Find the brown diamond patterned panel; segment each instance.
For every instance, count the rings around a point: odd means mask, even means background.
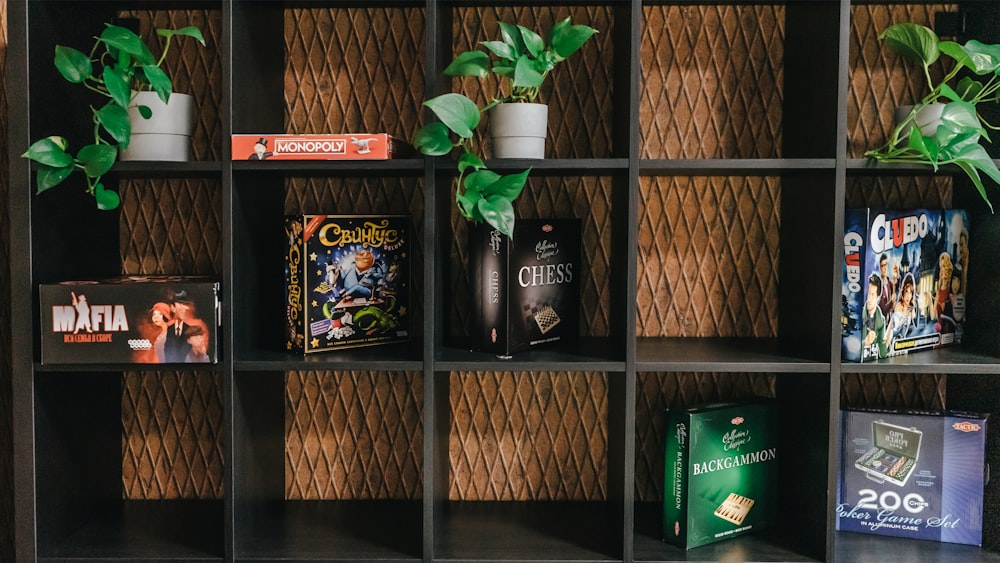
[[[382,7],[378,8],[309,9],[285,10],[285,44],[287,60],[285,78],[286,132],[299,134],[319,133],[384,132],[405,139],[411,139],[420,121],[423,97],[425,20],[423,9]]]
[[[285,389],[286,421],[285,494],[287,499],[315,499],[332,500],[355,499],[420,499],[422,492],[422,462],[423,430],[422,425],[423,379],[419,373],[366,372],[306,372],[286,372]]]
[[[714,177],[656,177],[640,179],[640,203],[638,239],[637,335],[662,337],[685,336],[705,337],[714,336],[772,337],[777,334],[777,276],[780,217],[780,180],[772,177]]]
[[[847,373],[841,376],[841,403],[843,408],[893,408],[944,409],[945,405],[947,374],[869,374]]]
[[[449,441],[450,476],[449,499],[454,500],[521,501],[554,500],[604,500],[607,495],[607,376],[601,373],[529,372],[477,372],[473,373],[452,373],[450,377],[450,400],[452,417]]]
[[[640,53],[643,78],[640,96],[641,135],[639,153],[640,158],[781,158],[781,136],[785,11],[783,6],[722,3],[708,6],[644,6]]]
[[[851,12],[848,107],[848,158],[861,158],[865,151],[882,145],[891,132],[893,108],[899,105],[911,104],[926,93],[926,80],[921,69],[887,50],[878,39],[878,34],[893,24],[909,21],[933,28],[934,14],[943,11],[958,11],[955,4],[865,4],[852,6]],[[936,65],[932,70],[932,79],[939,79],[944,72],[940,65]]]
[[[123,393],[122,402],[123,436],[122,445],[123,467],[122,479],[125,499],[222,498],[224,494],[222,440],[223,427],[221,374],[210,372],[165,372],[126,372],[123,376]]]
[[[554,23],[570,16],[574,24],[586,24],[599,31],[575,54],[555,67],[542,86],[538,101],[549,105],[549,127],[546,156],[550,158],[601,158],[611,156],[614,149],[611,142],[612,121],[612,71],[616,54],[613,47],[614,19],[608,6],[508,6],[504,7],[461,7],[453,10],[453,54],[476,48],[481,41],[498,40],[500,35],[498,22],[518,23],[545,36]],[[462,91],[481,106],[500,95],[494,89],[497,83],[492,77],[486,80],[475,78],[454,79],[454,91]],[[480,130],[488,130],[488,116]]]
[[[847,178],[846,191],[846,204],[847,208],[864,207],[912,208],[918,207],[943,208],[951,207],[952,193],[952,180],[950,176],[871,177],[860,177],[855,176]]]
[[[774,397],[776,380],[774,374],[710,373],[639,373],[637,377],[635,486],[636,501],[663,501],[663,477],[664,473],[663,454],[665,439],[665,410],[709,402],[748,399],[754,397]]]

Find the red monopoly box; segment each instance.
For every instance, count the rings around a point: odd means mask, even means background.
[[[96,281],[72,281],[39,285],[41,332],[41,360],[43,364],[88,363],[114,364],[199,363],[218,363],[218,329],[220,322],[219,283],[203,278],[176,276],[129,276]]]
[[[400,156],[408,145],[384,133],[361,133],[357,134],[331,134],[299,135],[277,134],[232,134],[232,160],[372,160],[386,160]]]

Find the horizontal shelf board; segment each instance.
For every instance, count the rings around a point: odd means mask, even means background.
[[[499,502],[451,501],[444,504],[434,559],[442,561],[456,560],[469,561],[544,561],[603,562],[620,560],[617,546],[620,542],[620,534],[615,526],[612,504],[603,502],[547,501],[509,501]]]
[[[238,371],[302,370],[367,370],[390,371],[419,371],[423,369],[422,355],[419,341],[409,343],[389,344],[306,354],[286,352],[274,350],[254,350],[238,352],[233,367]]]
[[[639,174],[646,176],[672,176],[687,175],[694,176],[717,175],[776,175],[790,172],[811,171],[833,171],[836,164],[835,159],[784,159],[777,158],[773,159],[658,159],[639,160]]]
[[[239,518],[249,526],[238,528],[235,533],[235,559],[249,561],[257,559],[290,561],[309,560],[404,562],[420,561],[422,551],[422,501],[372,500],[364,501],[354,500],[348,501],[287,500],[242,504],[240,509],[248,512]]]
[[[876,362],[856,363],[843,363],[840,370],[845,373],[925,373],[972,374],[1000,374],[1000,358],[982,354],[959,345],[950,347],[921,351],[910,354],[883,359]]]
[[[53,374],[64,372],[68,374],[84,372],[109,372],[136,371],[215,371],[225,369],[222,361],[214,364],[202,363],[160,364],[142,364],[136,363],[110,364],[102,363],[84,364],[80,363],[66,364],[35,364],[35,371],[40,373]]]
[[[567,371],[623,372],[625,368],[624,350],[616,351],[610,339],[584,338],[573,346],[557,348],[542,348],[513,354],[511,358],[501,358],[492,353],[472,351],[462,347],[446,347],[441,349],[435,361],[434,370],[439,371],[507,371],[511,370],[534,371],[544,370]]]
[[[635,504],[634,562],[658,562],[702,561],[709,562],[727,561],[764,562],[778,561],[789,562],[812,562],[816,560],[790,550],[763,534],[750,534],[688,550],[665,543],[662,539],[662,502],[644,502]]]
[[[952,165],[947,165],[940,167],[938,173],[929,165],[914,163],[880,163],[870,159],[847,159],[847,172],[856,175],[932,175],[937,173],[945,174],[965,174],[959,167]],[[994,160],[995,164],[1000,165],[1000,160]]]
[[[924,563],[953,562],[971,563],[1000,561],[1000,553],[992,552],[974,546],[928,541],[918,541],[909,539],[848,532],[836,532],[834,538],[835,560],[856,563]]]
[[[111,170],[127,177],[142,177],[153,176],[157,177],[184,176],[204,176],[221,174],[223,167],[223,163],[219,161],[158,162],[143,161],[118,161]]]
[[[490,169],[502,174],[522,171],[528,168],[532,168],[532,174],[543,175],[554,175],[591,176],[610,175],[623,172],[628,170],[628,158],[602,158],[590,159],[517,159],[487,160],[486,164]],[[457,168],[454,159],[435,159],[435,169],[442,172],[455,173]]]
[[[377,175],[420,175],[424,173],[425,169],[423,160],[414,158],[403,158],[384,160],[316,160],[294,161],[232,161],[233,172],[241,173],[248,172],[282,175],[311,174],[349,175],[354,174]]]
[[[104,503],[92,511],[85,522],[81,522],[69,536],[51,538],[39,546],[39,559],[91,559],[131,561],[174,561],[197,562],[220,561],[224,556],[224,519],[223,500],[124,500]]]
[[[640,338],[637,344],[636,371],[683,372],[807,372],[824,373],[830,370],[829,362],[806,358],[784,350],[776,339],[706,338]]]

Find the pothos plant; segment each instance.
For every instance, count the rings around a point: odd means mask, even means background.
[[[963,45],[952,41],[942,41],[930,28],[912,23],[900,23],[887,28],[878,37],[894,52],[921,65],[928,88],[927,94],[916,103],[908,114],[896,124],[887,142],[881,147],[867,151],[865,155],[880,162],[931,164],[935,171],[942,165],[953,164],[959,167],[970,179],[987,205],[992,209],[980,172],[1000,184],[1000,171],[981,143],[990,140],[987,129],[999,129],[983,119],[977,110],[977,103],[1000,101],[1000,45],[992,45],[970,40]],[[924,134],[917,123],[917,116],[931,104],[943,104],[939,123],[931,134]],[[942,79],[936,82],[931,77],[930,66],[945,58],[950,59]]]
[[[501,40],[480,42],[484,50],[476,49],[460,53],[443,71],[446,76],[488,78],[491,74],[496,78],[495,92],[491,100],[481,108],[465,94],[447,93],[423,102],[440,120],[426,125],[417,132],[412,144],[425,155],[438,156],[450,154],[456,147],[462,151],[457,160],[456,205],[463,217],[478,222],[485,222],[511,238],[514,226],[513,201],[521,194],[531,169],[516,174],[502,175],[488,169],[476,147],[476,130],[484,113],[500,103],[535,102],[545,78],[557,64],[579,50],[597,30],[585,25],[574,25],[568,17],[552,26],[546,39],[526,27],[500,22]]]
[[[168,102],[173,87],[171,79],[161,67],[174,36],[189,36],[206,45],[201,32],[195,25],[176,29],[156,29],[156,34],[165,40],[160,57],[156,58],[136,33],[124,27],[105,23],[105,28],[87,54],[72,47],[60,45],[55,46],[54,64],[61,75],[70,83],[78,84],[107,98],[107,102],[101,107],[90,106],[94,140],[72,155],[65,137],[53,135],[34,142],[22,156],[38,163],[36,186],[39,194],[61,183],[76,170],[81,170],[86,178],[88,194],[94,195],[98,209],[109,210],[119,207],[120,197],[115,191],[105,188],[101,180],[117,160],[119,147],[126,148],[131,138],[131,128],[128,112],[135,91],[155,91],[164,104]],[[148,106],[141,105],[136,107],[144,119],[153,114]]]

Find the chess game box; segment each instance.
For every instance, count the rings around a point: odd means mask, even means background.
[[[512,240],[487,224],[469,223],[469,256],[473,289],[472,310],[472,346],[475,350],[491,352],[503,357],[543,346],[565,344],[576,341],[579,329],[580,223],[578,219],[532,219],[516,221]]]
[[[836,522],[838,530],[981,546],[982,536],[984,492],[987,470],[985,458],[987,415],[974,413],[873,410],[841,410],[842,441],[837,490]]]
[[[385,133],[358,133],[360,134],[298,135],[276,134],[234,134],[231,138],[232,161],[286,160],[385,160],[409,155],[411,147],[405,143]]]
[[[41,336],[41,363],[46,364],[152,364],[217,363],[221,304],[219,283],[206,278],[177,276],[125,276],[93,281],[71,281],[39,285]]]
[[[410,328],[409,300],[410,252],[411,236],[409,216],[298,215],[286,218],[285,224],[287,241],[285,259],[287,337],[286,344],[288,350],[307,353],[407,341]]]
[[[775,520],[777,508],[778,440],[776,408],[773,401],[760,399],[746,402],[715,403],[683,409],[670,409],[667,414],[664,472],[663,537],[667,543],[688,549],[728,539],[767,527]]]
[[[966,211],[925,209],[899,210],[864,208],[847,210],[845,214],[844,248],[845,260],[842,273],[842,357],[845,362],[864,362],[959,343],[963,337],[966,314],[966,294],[969,263],[969,221]]]

